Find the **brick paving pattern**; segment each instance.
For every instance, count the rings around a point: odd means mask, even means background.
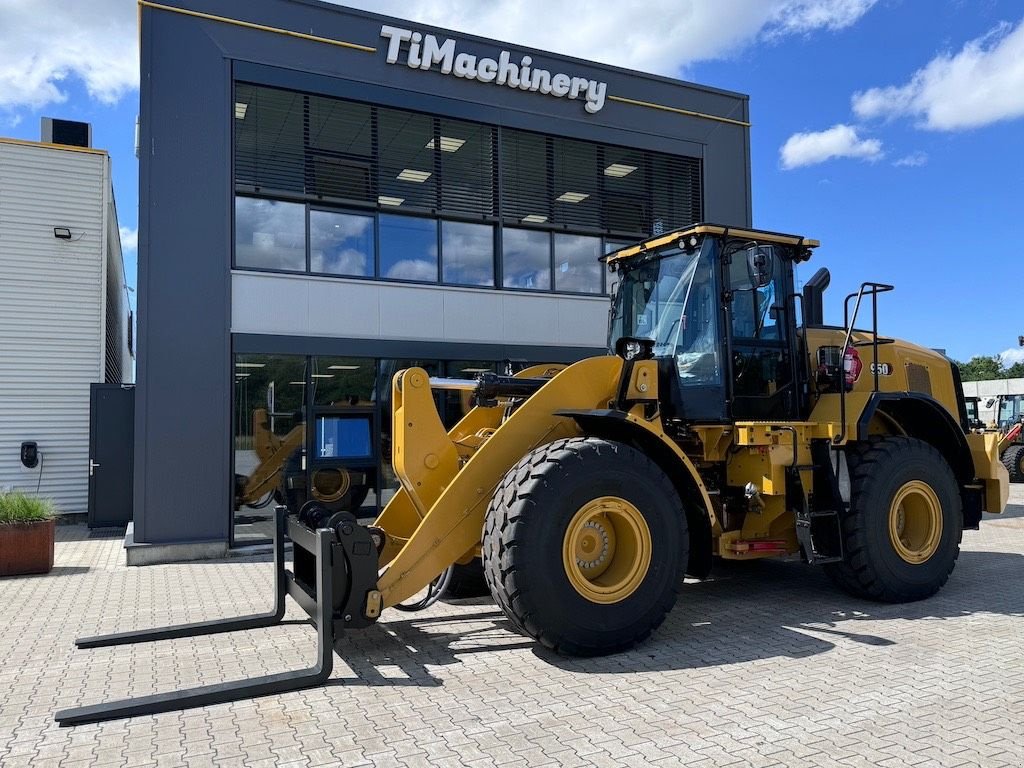
[[[117,536],[97,536],[80,527],[59,526],[55,569],[49,576],[0,580],[0,766],[446,766],[555,765],[578,766],[900,766],[1024,766],[1024,506],[1013,506],[1003,518],[987,517],[980,532],[965,532],[961,559],[948,585],[937,597],[913,605],[887,606],[856,600],[836,591],[821,572],[792,561],[718,565],[713,580],[686,585],[671,616],[648,643],[633,652],[596,660],[560,659],[512,632],[502,615],[486,600],[437,605],[418,615],[389,613],[377,626],[341,640],[333,679],[322,688],[188,711],[61,729],[51,719],[56,709],[303,667],[313,662],[315,633],[302,621],[250,632],[84,651],[72,648],[74,637],[262,611],[271,603],[272,569],[266,558],[127,569]],[[1024,487],[1015,486],[1010,500],[1024,505]],[[305,617],[291,605],[288,620]]]

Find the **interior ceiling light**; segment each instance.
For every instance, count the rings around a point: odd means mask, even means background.
[[[398,174],[397,179],[399,180],[417,183],[422,183],[431,177],[432,173],[427,171],[416,170],[408,168],[404,169]]]
[[[574,192],[565,192],[555,200],[560,202],[573,203],[579,203],[590,197],[590,195],[586,193]]]
[[[236,373],[235,375],[237,379],[245,378],[251,376],[251,374],[249,373]]]
[[[637,170],[637,166],[618,163],[613,163],[605,168],[604,173],[606,176],[617,177],[621,178],[626,176]]]
[[[235,102],[235,118],[239,120],[244,120],[247,110],[248,104],[241,102]]]
[[[545,223],[549,218],[545,215],[534,214],[530,214],[522,218],[520,222],[527,223]]]
[[[441,150],[445,152],[456,152],[465,144],[465,140],[453,137],[441,136],[439,141]],[[426,148],[431,150],[435,148],[435,139],[432,138],[426,145]]]
[[[312,374],[311,377],[315,379],[326,379],[335,378],[334,374]]]
[[[267,365],[263,363],[245,362],[237,362],[235,365],[236,368],[263,368]]]
[[[291,385],[298,385],[303,386],[305,385],[305,381],[292,381],[288,383]]]
[[[460,369],[462,373],[471,373],[476,374],[485,372],[489,372],[493,369],[489,368],[474,368],[473,367]]]
[[[361,367],[357,365],[330,365],[327,370],[335,370],[348,371],[357,370]]]
[[[388,196],[378,196],[378,204],[386,206],[399,206],[403,204],[405,200],[404,198]]]

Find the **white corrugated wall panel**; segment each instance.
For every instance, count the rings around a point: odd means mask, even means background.
[[[34,493],[39,482],[39,495],[52,498],[62,513],[87,512],[89,419],[89,383],[103,380],[102,307],[104,199],[106,155],[0,142],[0,487],[11,486]],[[39,469],[28,470],[20,464],[20,443],[35,440],[43,457],[41,483]],[[73,234],[70,242],[54,238],[53,227],[68,227]]]

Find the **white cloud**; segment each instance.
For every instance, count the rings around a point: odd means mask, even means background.
[[[859,136],[855,127],[844,124],[838,124],[828,129],[817,132],[794,133],[779,150],[782,168],[787,170],[820,163],[837,158],[854,158],[872,161],[879,159],[883,156],[881,141],[875,139],[864,139]]]
[[[545,50],[666,75],[678,75],[681,68],[696,61],[731,57],[758,38],[774,38],[823,30],[834,31],[851,26],[876,4],[877,0],[719,0],[713,3],[702,0],[639,0],[635,2],[598,4],[585,0],[493,0],[489,3],[443,0],[344,0],[343,4]]]
[[[40,108],[47,104],[64,102],[67,97],[62,85],[70,76],[81,79],[92,97],[106,103],[114,103],[125,93],[137,86],[139,74],[135,3],[124,0],[74,0],[3,0],[0,10],[0,108]]]
[[[929,159],[927,153],[920,151],[916,151],[897,159],[893,163],[893,167],[918,167],[926,165]]]
[[[126,254],[137,250],[138,234],[138,230],[132,228],[121,226],[119,232],[122,252]]]
[[[1005,350],[999,355],[1001,363],[1004,367],[1009,367],[1016,363],[1024,362],[1024,348],[1017,347]]]
[[[940,54],[913,75],[906,84],[872,89],[854,94],[852,101],[853,110],[861,119],[908,117],[918,118],[922,127],[932,130],[952,131],[973,128],[1024,116],[1024,20],[1015,26],[1004,22],[985,35],[969,42],[956,54]]]
[[[853,25],[876,4],[878,0],[805,0],[782,4],[777,10],[773,22],[768,31],[771,36],[788,33],[799,34],[822,29],[837,31]]]
[[[730,57],[755,40],[840,30],[855,24],[879,0],[720,0],[714,4],[701,0],[648,0],[599,6],[587,0],[495,0],[489,3],[436,0],[344,0],[344,4],[533,47],[674,76],[691,62]],[[82,80],[93,98],[111,104],[138,86],[138,53],[135,3],[125,0],[2,0],[0,12],[0,109],[37,108],[67,100],[66,83],[70,77]]]

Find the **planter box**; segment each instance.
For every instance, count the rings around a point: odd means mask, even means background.
[[[0,576],[22,575],[47,573],[53,568],[55,519],[32,523],[0,525]]]

